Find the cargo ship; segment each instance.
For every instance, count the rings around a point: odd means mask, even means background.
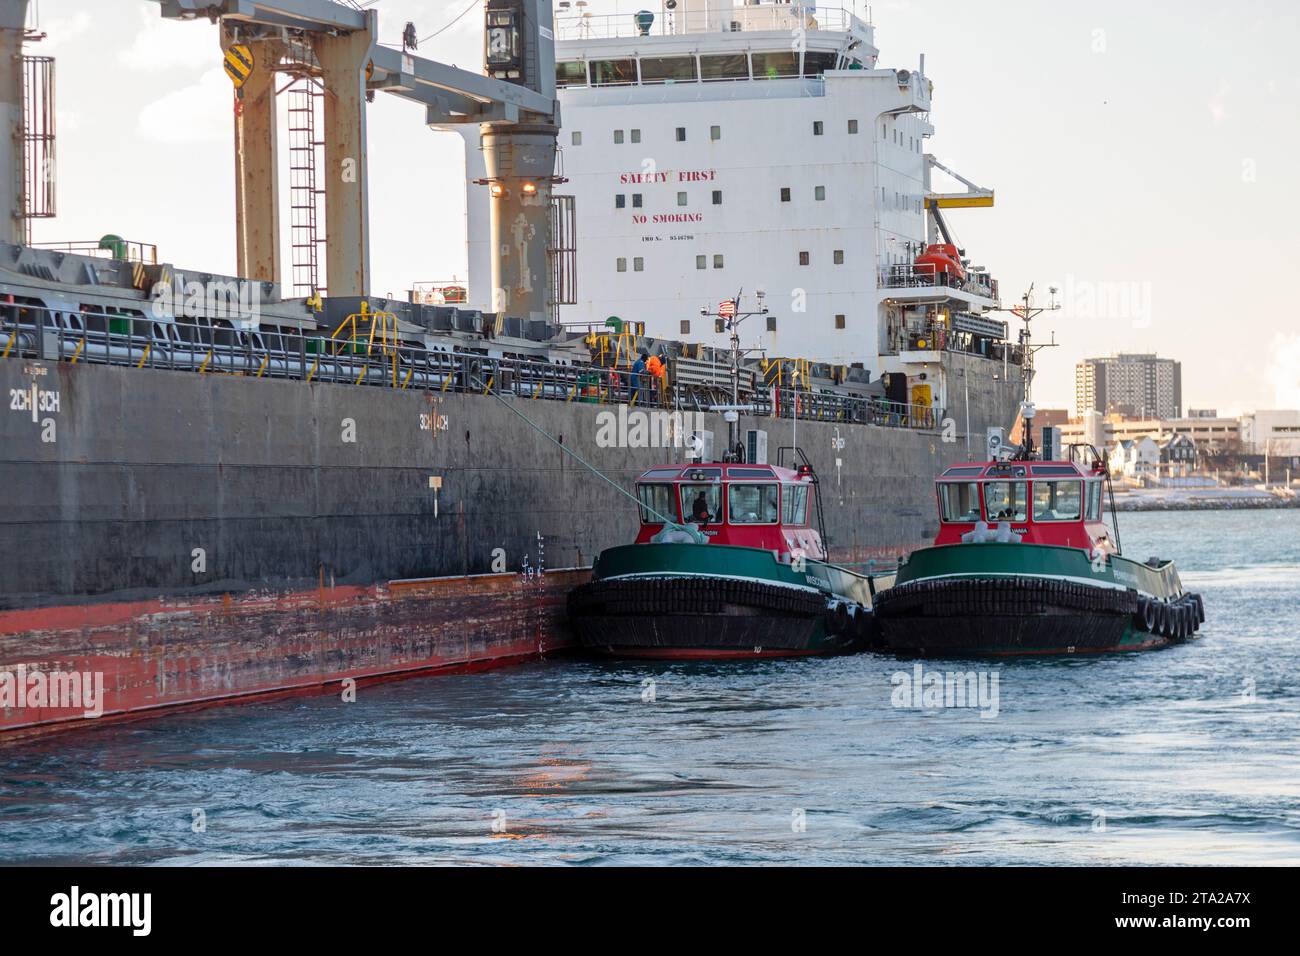
[[[159,12],[214,32],[214,63],[225,61],[235,103],[238,267],[234,275],[183,266],[136,237],[36,243],[31,233],[52,210],[49,178],[37,174],[53,156],[53,68],[22,0],[1,0],[0,93],[12,135],[0,137],[0,204],[18,211],[0,245],[0,477],[9,493],[0,528],[8,560],[0,570],[0,741],[229,701],[333,690],[347,683],[496,666],[572,649],[565,597],[590,578],[593,555],[636,536],[640,525],[614,489],[592,481],[540,429],[624,486],[653,467],[689,459],[674,435],[690,434],[707,453],[726,425],[714,407],[736,387],[746,410],[740,434],[748,462],[767,463],[767,447],[803,446],[822,476],[827,560],[845,564],[893,558],[936,533],[922,482],[963,457],[970,435],[1010,422],[1018,395],[1005,371],[1022,359],[1000,323],[979,313],[997,302],[987,275],[965,264],[959,277],[916,264],[946,195],[928,188],[926,156],[914,153],[916,215],[860,194],[854,220],[869,236],[845,278],[862,290],[834,349],[796,334],[803,313],[784,302],[772,310],[784,342],[749,354],[736,382],[699,320],[699,301],[721,295],[705,284],[654,322],[600,293],[584,308],[573,285],[575,255],[614,253],[593,200],[551,194],[561,182],[545,144],[584,131],[547,122],[556,77],[549,2],[488,0],[484,72],[458,70],[374,42],[378,14],[353,4],[280,0],[271,24],[263,7],[226,0],[167,0]],[[466,175],[473,183],[468,281],[414,284],[403,298],[373,295],[368,276],[363,134],[367,94],[420,98],[434,127],[459,130],[482,147]],[[706,88],[748,90],[751,83],[815,113],[839,83],[867,80],[894,95],[883,118],[864,106],[857,135],[868,151],[829,168],[895,170],[906,153],[894,122],[928,123],[929,85],[917,72],[874,69],[874,48],[864,63],[806,61],[817,74],[723,76]],[[290,181],[293,261],[280,264],[272,123],[277,96],[288,97],[292,133],[308,111],[322,124],[312,136],[291,138],[295,165],[315,169],[319,189]],[[662,358],[668,374],[651,390],[632,379],[629,354],[645,349]],[[753,43],[789,49],[784,25],[746,25]],[[862,38],[864,26],[812,30],[812,47]],[[814,296],[837,267],[829,249],[805,275]],[[363,160],[352,180],[322,175],[343,154]],[[757,247],[746,271],[761,275],[786,255]],[[744,243],[746,234],[717,223],[717,242]],[[74,681],[103,688],[92,703],[72,693]],[[522,216],[529,227],[514,241],[497,243]],[[322,203],[315,226],[298,201]],[[801,211],[807,230],[828,205]],[[729,131],[756,122],[746,107]],[[909,237],[906,252],[885,235]]]

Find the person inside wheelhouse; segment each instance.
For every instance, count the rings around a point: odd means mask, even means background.
[[[707,533],[713,542],[763,548],[789,554],[794,548],[816,557],[825,556],[819,533],[811,524],[814,517],[812,485],[800,472],[768,466],[709,466],[700,467],[651,469],[636,484],[642,527],[639,539],[642,543],[654,542],[663,532],[664,522],[683,521]]]

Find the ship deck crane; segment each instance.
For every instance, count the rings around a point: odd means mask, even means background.
[[[156,0],[165,19],[193,20],[202,17],[221,24],[221,46],[233,66],[239,106],[236,112],[236,188],[239,273],[252,278],[280,281],[275,95],[274,74],[290,38],[305,47],[325,89],[324,142],[327,288],[332,296],[364,296],[370,290],[365,102],[374,91],[388,92],[425,106],[425,123],[433,128],[478,122],[483,138],[490,186],[495,309],[527,317],[545,317],[548,298],[547,242],[559,118],[556,98],[551,0],[487,0],[486,76],[415,55],[405,43],[402,50],[378,45],[378,12],[335,0]],[[512,233],[536,238],[519,251]]]

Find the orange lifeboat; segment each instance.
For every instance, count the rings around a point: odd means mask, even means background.
[[[960,261],[960,253],[955,245],[945,243],[929,245],[924,252],[915,259],[915,269],[918,274],[929,275],[947,274],[957,281],[964,281],[965,273]]]

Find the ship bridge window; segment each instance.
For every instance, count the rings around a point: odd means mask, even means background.
[[[810,52],[805,52],[804,61],[804,76],[809,77],[819,76],[826,71],[835,69],[838,56],[833,52]]]
[[[640,519],[643,524],[661,524],[665,518],[674,521],[678,519],[672,484],[647,483],[636,486],[640,505]]]
[[[980,507],[977,482],[948,482],[939,484],[939,494],[942,520],[946,522],[958,522],[971,523],[980,520]]]
[[[799,76],[799,56],[797,52],[782,52],[756,52],[752,54],[753,74],[755,79],[769,79],[795,76]]]
[[[1078,521],[1082,514],[1082,483],[1078,481],[1035,481],[1033,493],[1034,509],[1034,520],[1047,522],[1054,521]]]
[[[1028,482],[993,481],[985,483],[984,491],[986,520],[993,522],[1002,521],[1023,522],[1027,520]]]
[[[694,82],[698,79],[696,61],[693,56],[682,56],[678,57],[643,57],[640,62],[642,84],[651,84],[681,82]]]
[[[702,80],[721,80],[750,79],[748,56],[742,52],[740,54],[704,55],[700,56],[700,68]]]
[[[591,86],[631,85],[637,83],[637,63],[634,58],[620,59],[596,60],[590,61]]]
[[[685,520],[697,523],[720,522],[722,493],[720,484],[711,483],[709,484],[681,484],[680,489],[681,512]]]
[[[779,510],[779,485],[774,483],[758,484],[746,484],[732,483],[728,488],[729,520],[731,524],[773,524],[777,522]]]
[[[562,61],[556,63],[556,87],[585,86],[587,82],[586,65],[584,61]]]
[[[804,485],[786,485],[782,487],[783,513],[783,521],[786,525],[803,526],[807,524],[807,503],[808,487]]]

